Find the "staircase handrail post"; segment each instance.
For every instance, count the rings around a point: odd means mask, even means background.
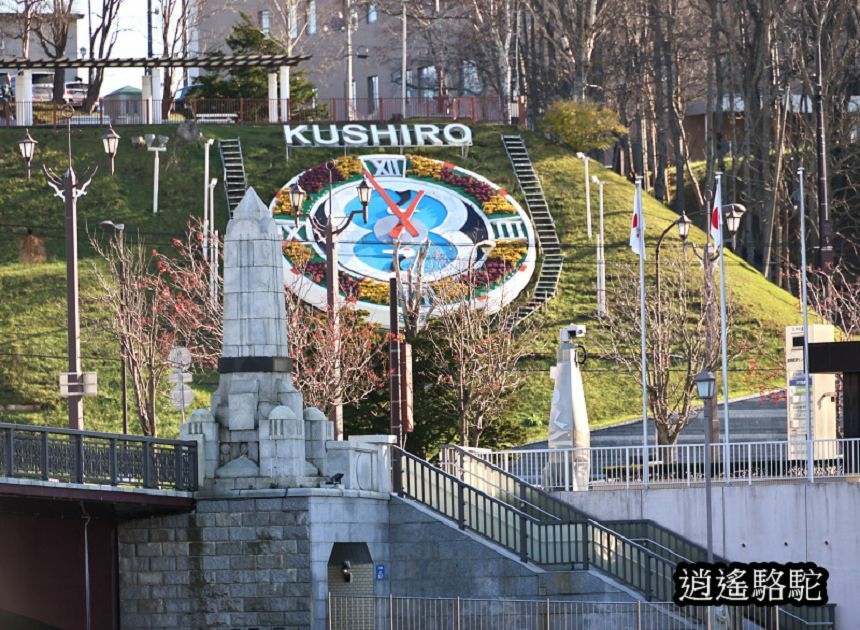
[[[528,562],[529,558],[528,547],[528,540],[526,528],[527,522],[525,514],[521,513],[519,516],[519,533],[520,559],[524,562]]]
[[[581,522],[582,534],[582,544],[583,566],[584,570],[589,570],[590,561],[589,554],[590,547],[589,540],[590,540],[589,533],[589,523],[586,521]]]
[[[456,480],[457,486],[457,522],[459,529],[464,530],[465,528],[465,482],[459,479]]]
[[[40,451],[41,476],[42,480],[47,481],[49,478],[48,447],[49,443],[47,430],[41,432],[41,453]]]

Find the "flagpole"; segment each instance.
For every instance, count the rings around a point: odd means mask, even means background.
[[[640,298],[641,346],[642,412],[643,448],[643,485],[647,488],[649,484],[649,464],[648,441],[647,410],[647,377],[646,354],[646,317],[645,294],[645,272],[644,268],[645,252],[645,230],[644,213],[642,201],[642,176],[636,176],[636,198],[634,205],[638,211],[639,243],[639,264]]]
[[[731,475],[730,460],[729,423],[729,392],[727,358],[727,315],[725,273],[725,263],[723,229],[723,214],[721,207],[716,209],[719,216],[719,231],[721,236],[719,247],[720,273],[720,293],[721,327],[722,376],[724,409],[724,477],[729,484]],[[717,196],[722,206],[721,187],[722,172],[715,173]]]

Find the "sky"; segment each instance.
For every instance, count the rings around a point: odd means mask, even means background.
[[[117,20],[119,36],[112,53],[112,58],[131,57],[145,57],[147,52],[146,19],[147,4],[145,0],[125,0],[120,7]],[[103,96],[127,85],[140,88],[143,68],[131,69],[107,69],[101,92]],[[88,0],[78,0],[77,10],[86,16],[78,22],[78,38],[79,47],[88,45],[88,27],[87,10]],[[153,21],[154,53],[159,54],[159,16],[155,15]],[[90,0],[89,3],[95,11],[100,0]],[[159,3],[155,0],[151,3],[154,8]],[[93,26],[98,18],[93,15]]]

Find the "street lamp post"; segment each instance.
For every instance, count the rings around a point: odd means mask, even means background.
[[[160,152],[166,151],[166,147],[169,137],[161,135],[149,134],[144,135],[148,151],[153,152],[154,156],[153,191],[153,214],[158,214],[158,208],[159,174],[159,166],[160,162],[159,157]]]
[[[62,111],[67,123],[67,145],[68,167],[62,178],[43,164],[42,169],[49,185],[64,202],[65,216],[67,283],[68,365],[68,416],[70,429],[83,430],[83,412],[84,378],[81,370],[80,341],[79,285],[77,251],[77,217],[76,204],[77,198],[86,194],[86,190],[98,168],[94,166],[80,183],[72,167],[71,137],[71,118],[74,112],[70,106]]]
[[[334,161],[330,160],[325,163],[328,171],[328,200],[326,218],[324,223],[318,220],[312,215],[305,213],[303,209],[306,193],[297,182],[290,187],[290,200],[296,223],[302,216],[309,220],[314,231],[325,233],[326,243],[327,312],[331,322],[334,345],[332,350],[334,363],[333,374],[337,393],[332,403],[332,408],[329,417],[334,426],[334,436],[337,441],[343,439],[343,412],[340,391],[341,368],[340,361],[340,331],[338,310],[339,290],[337,238],[351,223],[355,216],[361,214],[366,223],[369,203],[372,189],[365,179],[356,188],[357,196],[362,206],[361,210],[351,211],[339,226],[334,227],[333,192],[333,172],[336,166]]]
[[[38,141],[32,138],[28,129],[25,129],[25,136],[18,141],[19,152],[22,158],[26,161],[27,167],[27,178],[31,180],[31,165],[32,161]]]
[[[712,406],[710,402],[714,399],[715,377],[711,371],[703,370],[696,375],[694,380],[699,398],[703,400],[704,406],[703,412],[706,425],[704,433],[705,438],[704,468],[706,503],[706,525],[707,547],[707,563],[713,563],[712,503],[711,499],[712,483],[711,456],[711,441],[708,426],[710,419]]]
[[[597,265],[597,313],[598,317],[604,317],[607,313],[605,276],[604,235],[604,186],[605,182],[596,176],[592,176],[590,181],[599,187],[599,223],[597,247],[596,251]]]
[[[584,165],[585,192],[586,208],[587,235],[590,241],[592,237],[592,224],[591,213],[590,190],[589,165],[589,159],[587,155],[582,152],[577,152],[576,157],[582,160]]]
[[[126,283],[124,242],[125,228],[124,224],[117,224],[109,220],[100,222],[100,229],[113,233],[116,240],[118,259],[119,301],[120,328],[119,337],[120,347],[122,403],[123,419],[123,433],[128,434],[127,376],[126,358],[127,354],[126,349],[128,341],[126,331],[125,311],[126,305]]]
[[[109,130],[102,135],[102,139],[104,151],[110,157],[110,171],[111,175],[114,175],[115,169],[114,160],[117,153],[120,137],[113,129],[111,124]]]

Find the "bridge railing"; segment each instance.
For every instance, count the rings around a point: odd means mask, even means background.
[[[813,478],[817,480],[860,477],[860,438],[803,441],[764,441],[731,443],[728,448],[723,444],[711,445],[712,478],[719,482],[725,481],[749,484],[779,480],[802,480],[808,478],[806,448],[813,448]],[[642,446],[622,446],[618,447],[594,447],[587,449],[517,449],[491,452],[476,452],[475,455],[529,483],[550,491],[574,489],[574,461],[589,461],[588,482],[589,489],[611,489],[636,487],[643,484],[643,465],[645,454]],[[696,485],[704,483],[705,444],[674,444],[648,447],[649,485]]]
[[[197,445],[193,442],[128,435],[103,433],[58,428],[0,423],[0,477],[79,484],[93,484],[164,490],[193,491],[197,489]]]

